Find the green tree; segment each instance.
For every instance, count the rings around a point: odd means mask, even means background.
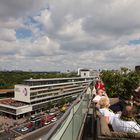
[[[125,69],[125,73],[122,73],[122,69],[121,70],[121,72],[117,71],[102,71],[102,77],[101,77],[105,85],[107,94],[110,96],[108,97],[118,97],[118,96],[122,98],[130,98],[131,95],[133,95],[134,91],[138,86],[140,83],[140,72],[132,71],[128,73],[127,71],[126,73],[127,68],[123,69],[124,71]]]

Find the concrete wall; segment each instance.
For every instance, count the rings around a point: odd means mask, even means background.
[[[21,85],[15,85],[15,94],[14,99],[18,101],[28,102],[29,104],[30,100],[30,90],[29,86]]]
[[[32,106],[27,106],[23,107],[17,108],[16,113],[17,115],[22,114],[29,112],[33,111],[32,110]]]

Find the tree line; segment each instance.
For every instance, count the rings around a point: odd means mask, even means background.
[[[27,72],[18,71],[20,72],[13,72],[15,71],[11,72],[6,71],[4,72],[0,72],[0,89],[13,89],[15,84],[22,84],[24,80],[32,78],[34,79],[47,78],[60,78],[75,77],[77,76],[77,73],[76,72],[64,73],[56,73],[52,72],[51,74],[51,72],[47,73],[43,73]]]

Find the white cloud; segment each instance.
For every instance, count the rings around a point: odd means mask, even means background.
[[[59,44],[53,40],[46,36],[42,36],[44,37],[39,38],[33,42],[23,41],[22,44],[23,45],[25,44],[26,45],[23,50],[19,51],[21,52],[21,55],[31,57],[36,57],[47,56],[56,55],[54,54],[58,53],[59,49]]]
[[[18,56],[20,55],[22,57],[39,57],[47,55],[52,55],[59,53],[59,47],[60,47],[58,43],[51,39],[46,36],[42,36],[44,37],[41,37],[34,41],[30,40],[19,40],[21,41],[16,40],[11,43],[11,42],[4,41],[0,41],[1,46],[0,49],[0,54],[6,55],[6,54]]]
[[[17,18],[33,14],[42,8],[45,7],[46,3],[46,1],[42,0],[23,0],[25,1],[21,0],[1,0],[0,3],[0,18],[6,19],[9,18],[14,17],[12,18]]]
[[[43,26],[47,29],[54,27],[53,26],[53,24],[51,20],[51,12],[47,9],[43,10],[42,10],[40,14],[41,15],[39,15],[35,17],[34,18],[34,19],[42,24],[43,24]]]
[[[75,69],[79,67],[108,68],[117,68],[122,65],[134,67],[134,66],[139,64],[140,60],[140,45],[133,44],[129,44],[129,40],[135,40],[140,38],[140,12],[139,14],[140,1],[136,0],[75,0],[59,0],[59,2],[56,0],[38,0],[33,1],[31,0],[1,0],[0,3],[0,55],[1,53],[0,59],[1,69],[7,68],[8,69],[23,69],[46,70],[57,70]],[[30,38],[22,39],[16,38],[16,29],[22,27],[31,30],[33,34]],[[28,16],[32,17],[33,21],[27,22]],[[13,65],[15,61],[17,65]]]
[[[19,27],[23,27],[24,25],[23,24],[23,20],[20,18],[16,19],[12,18],[11,18],[4,20],[0,20],[0,28],[14,29],[18,28]]]
[[[83,19],[76,19],[76,20],[72,18],[72,16],[71,15],[67,15],[65,18],[66,23],[64,25],[61,30],[57,33],[62,36],[68,37],[72,38],[71,37],[75,38],[76,36],[76,39],[80,39],[82,37],[83,38],[84,37],[85,39],[86,35],[86,34],[82,28],[82,25]]]
[[[12,41],[16,40],[16,34],[15,30],[11,29],[4,28],[0,28],[0,40],[8,41]]]

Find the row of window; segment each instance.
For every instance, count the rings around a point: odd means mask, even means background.
[[[55,96],[59,94],[63,94],[67,92],[74,91],[79,89],[83,89],[87,86],[84,86],[80,87],[74,87],[62,90],[56,90],[54,93],[53,91],[44,93],[42,94],[36,94],[36,96],[31,96],[30,98],[31,100],[36,98],[40,98],[50,96]]]
[[[31,86],[40,85],[46,85],[51,84],[64,83],[72,82],[85,81],[92,80],[92,78],[78,78],[74,79],[75,78],[71,79],[61,79],[47,80],[46,81],[44,80],[40,81],[42,80],[36,81],[24,81],[24,84],[27,85]]]
[[[74,92],[78,90],[83,90],[83,88],[79,87],[77,89],[73,90],[74,89],[69,89],[66,91],[54,93],[49,93],[51,94],[45,93],[47,94],[35,96],[30,98],[32,100],[42,98],[46,98],[44,97],[48,98],[46,97],[51,97],[59,95],[62,95],[68,92]]]
[[[57,87],[52,87],[52,89],[43,89],[37,92],[31,92],[31,97],[36,96],[40,94],[42,95],[43,93],[47,94],[45,93],[50,92],[57,93],[62,92],[68,89],[76,87],[82,87],[87,85],[87,83],[85,83],[81,84],[79,86],[79,84],[67,86],[63,86],[63,88],[58,87],[56,88]]]
[[[88,83],[88,81],[78,81],[78,82],[64,83],[63,84],[59,83],[58,85],[49,85],[51,86],[46,85],[46,84],[39,87],[31,87],[30,90],[37,90],[41,89],[41,90],[45,88],[45,89],[48,88],[49,89],[53,87],[53,86],[58,87],[62,87],[66,85],[66,86],[69,85],[77,84]]]
[[[64,95],[52,97],[45,99],[40,100],[38,101],[34,101],[30,103],[32,104],[42,103],[41,104],[44,102],[49,102],[51,99],[51,101],[61,99],[59,98],[70,96],[77,94],[77,95],[83,91],[77,91],[75,92],[74,92]]]
[[[1,106],[0,107],[0,111],[3,112],[8,112],[14,114],[16,114],[16,110],[9,108]]]

